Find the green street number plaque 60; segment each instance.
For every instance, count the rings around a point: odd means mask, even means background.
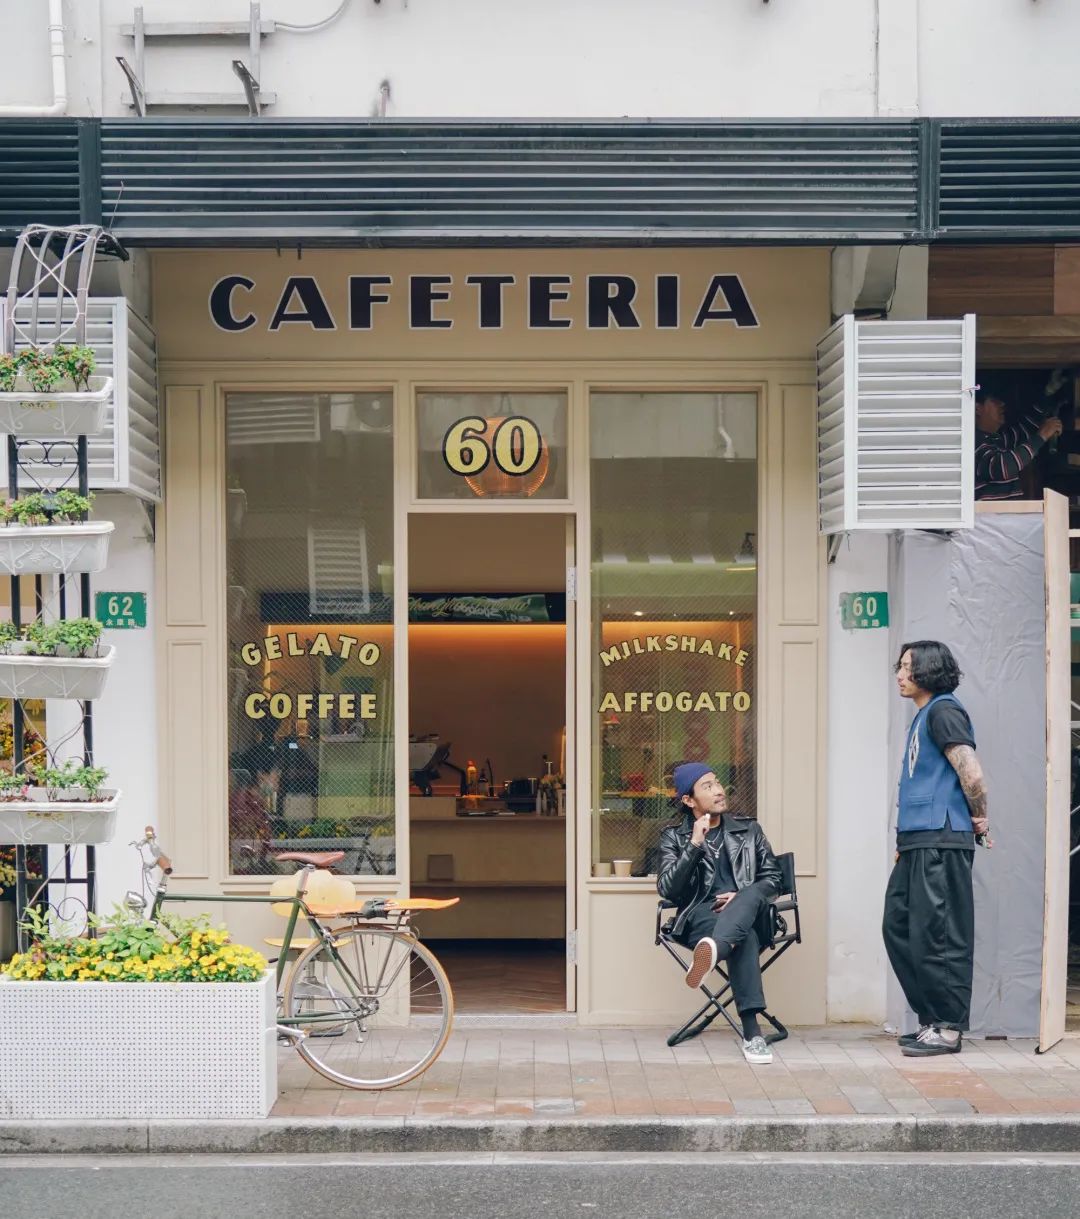
[[[100,591],[95,594],[95,617],[108,629],[145,628],[147,619],[147,597],[145,592],[122,592]]]
[[[846,630],[871,629],[889,626],[888,592],[852,592],[840,594],[841,627]]]

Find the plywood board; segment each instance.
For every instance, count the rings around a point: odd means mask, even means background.
[[[1055,248],[1051,245],[1027,246],[977,246],[951,247],[931,246],[929,255],[928,317],[956,317],[971,312],[979,314],[981,319],[990,315],[1048,315],[1054,312]]]
[[[1069,571],[1068,546],[1068,500],[1063,496],[1048,490],[1045,503],[1046,641],[1047,789],[1043,944],[1039,1052],[1046,1052],[1064,1036],[1065,1019],[1068,939],[1070,786],[1070,727],[1071,713]]]

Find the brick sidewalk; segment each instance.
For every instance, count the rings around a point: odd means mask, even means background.
[[[281,1049],[278,1102],[272,1116],[372,1117],[566,1117],[735,1115],[968,1114],[1080,1114],[1080,1038],[1067,1038],[1047,1055],[1035,1055],[1033,1041],[970,1041],[961,1054],[929,1059],[903,1058],[894,1040],[865,1025],[795,1029],[787,1041],[774,1047],[774,1063],[766,1068],[747,1065],[733,1037],[717,1029],[672,1051],[662,1029],[517,1028],[509,1030],[457,1027],[440,1059],[418,1080],[382,1094],[343,1090],[311,1071],[292,1049]]]

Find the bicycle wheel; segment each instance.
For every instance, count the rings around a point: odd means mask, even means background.
[[[447,977],[435,956],[413,936],[385,928],[364,927],[336,933],[331,944],[320,940],[301,953],[288,977],[282,999],[283,1015],[309,1034],[295,1046],[308,1064],[327,1078],[346,1087],[375,1091],[399,1086],[420,1074],[439,1056],[449,1036],[453,1012],[453,996]]]

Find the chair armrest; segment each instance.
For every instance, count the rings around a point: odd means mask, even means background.
[[[772,903],[774,909],[779,912],[789,911],[797,909],[798,903],[791,898],[786,900],[777,900]]]

